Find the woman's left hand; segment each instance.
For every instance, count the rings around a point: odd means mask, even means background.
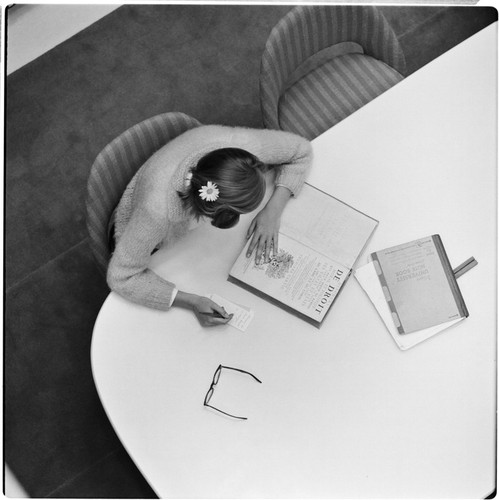
[[[248,248],[246,256],[249,258],[256,247],[255,260],[256,264],[260,264],[263,257],[263,262],[267,263],[270,259],[271,249],[273,254],[277,253],[278,245],[278,234],[280,223],[280,213],[277,213],[267,206],[253,219],[249,227],[246,237],[249,238],[253,235],[252,239]]]
[[[247,240],[253,235],[247,251],[247,257],[250,257],[256,247],[255,261],[258,265],[262,260],[266,263],[270,261],[271,250],[273,255],[277,254],[278,248],[278,238],[281,215],[284,208],[291,195],[291,191],[283,186],[277,186],[273,194],[265,206],[252,221],[246,234]]]

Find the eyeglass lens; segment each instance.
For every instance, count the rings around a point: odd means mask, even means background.
[[[214,390],[214,386],[212,385],[207,393],[205,397],[204,404],[207,405],[211,399],[212,395],[213,397]]]
[[[219,382],[222,366],[223,365],[219,365],[213,377],[213,379],[209,389],[205,397],[204,404],[207,405],[211,399],[213,395],[215,385]]]
[[[214,375],[212,385],[216,385],[218,382],[221,374],[222,366],[223,365],[219,365],[219,366],[216,371]]]

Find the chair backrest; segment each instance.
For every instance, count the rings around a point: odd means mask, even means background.
[[[92,251],[101,271],[106,272],[110,256],[108,236],[108,223],[112,213],[119,202],[126,187],[140,167],[161,147],[177,136],[190,129],[202,125],[197,120],[185,114],[177,112],[169,112],[155,116],[137,124],[124,132],[105,147],[97,157],[91,168],[87,186],[86,208],[87,212],[87,227],[89,234]]]
[[[303,5],[294,8],[283,17],[272,30],[268,38],[262,57],[260,71],[260,99],[265,127],[279,129],[278,116],[278,103],[288,79],[297,68],[313,55],[326,48],[344,42],[354,42],[363,48],[364,53],[384,62],[404,76],[406,68],[404,54],[396,36],[388,22],[375,6],[355,6],[351,5],[341,6],[312,6]]]

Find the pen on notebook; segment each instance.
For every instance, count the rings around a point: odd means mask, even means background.
[[[200,312],[199,314],[205,315],[208,316],[223,318],[225,318],[228,316],[223,316],[223,315],[215,311],[213,312]]]

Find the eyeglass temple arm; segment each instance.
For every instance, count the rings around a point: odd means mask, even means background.
[[[221,413],[230,417],[243,420],[247,420],[247,417],[242,417],[233,415],[223,411],[215,407],[205,403],[204,406],[208,407]]]
[[[228,369],[240,372],[241,373],[247,374],[249,375],[257,381],[257,382],[261,383],[263,382],[256,377],[256,376],[251,373],[244,370],[223,365],[220,366],[223,368]]]

